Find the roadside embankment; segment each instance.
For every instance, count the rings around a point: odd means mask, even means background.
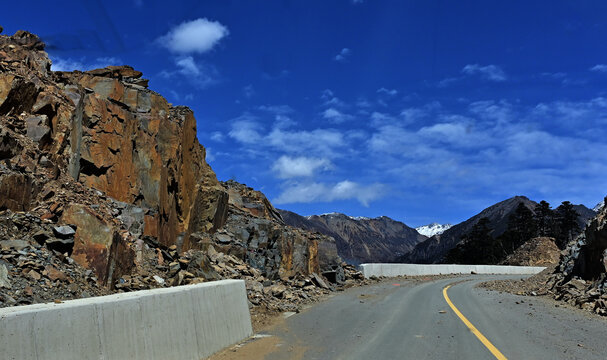
[[[467,265],[445,264],[394,264],[373,263],[369,264],[361,264],[359,267],[365,278],[385,276],[386,277],[428,275],[466,274],[492,274],[521,275],[536,274],[544,270],[545,267],[511,266],[491,265]]]
[[[67,360],[100,359],[143,359],[147,360],[160,359],[198,360],[207,357],[223,348],[253,335],[244,280],[224,280],[206,283],[117,294],[107,296],[67,301],[63,303],[40,304],[0,309],[0,345],[2,359],[28,360],[59,359]]]

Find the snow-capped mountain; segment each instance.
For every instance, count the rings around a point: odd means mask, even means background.
[[[371,220],[371,218],[362,216],[351,216],[336,212],[332,212],[328,213],[324,213],[319,215],[310,215],[304,216],[305,218],[309,220],[316,216],[321,217],[346,217],[350,219],[359,221],[362,220]]]
[[[604,200],[602,201],[593,208],[593,209],[595,212],[599,212],[600,209],[604,207],[605,204]]]
[[[441,234],[448,229],[452,227],[452,225],[450,224],[444,224],[432,223],[430,224],[418,227],[415,229],[422,235],[424,235],[430,237]]]

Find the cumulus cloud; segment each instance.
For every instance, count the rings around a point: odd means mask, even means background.
[[[337,109],[332,107],[323,111],[322,116],[326,119],[334,123],[342,123],[346,121],[350,120],[354,117],[353,116],[348,114],[343,113]]]
[[[482,66],[478,64],[468,64],[460,71],[467,75],[478,75],[487,80],[498,82],[501,82],[507,80],[507,76],[505,72],[499,66],[495,65],[490,65]]]
[[[328,170],[332,166],[330,161],[328,159],[304,157],[305,156],[294,157],[283,155],[272,165],[272,170],[277,173],[279,178],[285,179],[299,177],[311,177],[319,170]]]
[[[305,183],[295,183],[287,186],[282,192],[273,202],[277,204],[302,203],[323,202],[331,202],[341,200],[346,200],[355,199],[364,206],[368,206],[371,202],[380,198],[385,195],[386,186],[382,184],[376,183],[368,185],[364,185],[348,180],[343,181],[333,184],[313,182]]]
[[[351,54],[351,50],[348,48],[343,48],[334,58],[335,61],[340,62],[344,62],[349,58]]]
[[[607,73],[607,65],[603,64],[598,64],[590,68],[590,71],[600,72],[603,73]]]
[[[228,28],[216,21],[212,21],[205,18],[201,18],[184,22],[171,29],[168,33],[157,39],[158,43],[172,52],[179,54],[204,53],[210,51],[213,47],[217,45],[220,40],[229,34]]]

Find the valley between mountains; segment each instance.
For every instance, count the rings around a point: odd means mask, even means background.
[[[142,73],[129,66],[113,66],[87,71],[52,71],[43,41],[31,32],[19,31],[12,35],[0,35],[0,307],[12,307],[230,279],[243,279],[254,328],[276,335],[280,328],[270,326],[285,313],[298,314],[285,322],[287,348],[300,349],[300,355],[285,355],[284,348],[268,358],[393,358],[410,346],[416,359],[440,350],[440,355],[479,358],[486,353],[451,312],[441,296],[446,286],[451,285],[454,302],[513,358],[557,358],[565,352],[572,358],[602,358],[599,340],[579,338],[585,325],[603,335],[605,328],[598,315],[607,315],[607,208],[600,204],[593,209],[565,201],[555,206],[519,195],[491,205],[458,224],[435,224],[414,228],[388,217],[366,218],[337,213],[305,216],[276,208],[262,192],[235,181],[220,181],[206,159],[206,149],[198,141],[196,120],[191,109],[169,103],[163,96],[150,89]],[[503,279],[491,288],[514,294],[499,294],[474,287],[494,277],[464,277],[365,279],[356,265],[374,262],[432,264],[445,263],[547,266],[543,273],[526,279]],[[544,341],[539,330],[554,329],[556,316],[564,316],[575,340],[567,339],[562,329],[549,332],[543,346],[552,349],[546,353],[529,342],[534,338]],[[550,307],[548,300],[585,310],[584,315]],[[504,333],[496,323],[508,324],[510,332]],[[330,297],[315,308],[309,305]],[[518,307],[516,301],[535,304]]]

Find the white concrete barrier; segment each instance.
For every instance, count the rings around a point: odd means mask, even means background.
[[[252,328],[244,280],[224,280],[200,284],[141,291],[68,301],[58,304],[40,304],[0,309],[0,359],[29,360],[82,360],[86,359],[105,360],[119,359],[123,360],[154,359],[199,360],[252,335]]]
[[[361,264],[359,267],[366,279],[372,276],[384,276],[388,277],[401,276],[432,275],[459,274],[469,274],[473,273],[480,274],[507,274],[518,275],[537,274],[545,269],[545,267],[511,266],[493,265],[468,265],[446,264],[394,264],[373,263],[369,264]]]

